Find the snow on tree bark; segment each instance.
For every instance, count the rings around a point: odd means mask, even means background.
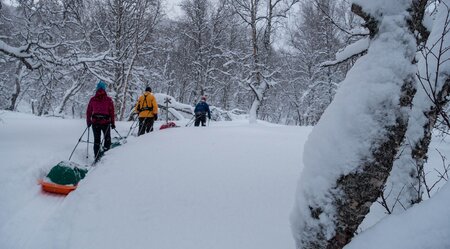
[[[342,248],[350,241],[359,225],[369,211],[371,205],[379,196],[392,168],[393,162],[405,134],[408,123],[408,112],[416,89],[414,60],[416,49],[416,42],[407,21],[411,16],[407,10],[411,7],[411,1],[405,0],[392,2],[387,0],[377,1],[354,0],[353,10],[364,18],[371,33],[371,39],[368,53],[357,61],[346,77],[334,99],[311,134],[305,146],[304,157],[305,166],[299,182],[296,205],[292,214],[292,227],[298,248]]]
[[[392,172],[385,187],[386,199],[384,204],[390,213],[399,213],[417,203],[421,202],[423,198],[425,173],[424,170],[424,165],[427,159],[428,150],[432,137],[432,132],[440,115],[445,115],[445,107],[448,103],[448,97],[450,93],[450,64],[448,61],[450,57],[450,0],[440,2],[431,33],[423,30],[423,26],[417,20],[412,22],[412,26],[422,35],[417,37],[417,41],[425,44],[419,57],[417,78],[420,83],[417,93],[414,98],[408,129],[404,143],[398,158],[395,162]],[[424,9],[420,10],[420,6],[424,7],[423,1],[419,1],[415,6],[414,10],[422,13],[416,14],[419,18],[423,18]]]
[[[17,62],[16,69],[16,73],[14,81],[15,85],[15,90],[13,94],[11,95],[10,106],[6,109],[9,110],[13,111],[16,109],[17,101],[18,98],[20,93],[21,93],[21,83],[23,75],[23,66],[21,62]]]
[[[81,89],[84,85],[84,82],[79,79],[75,80],[73,80],[72,83],[71,87],[65,92],[63,98],[62,96],[62,100],[55,110],[55,112],[57,115],[62,114],[70,98],[74,96],[77,92],[81,90]]]

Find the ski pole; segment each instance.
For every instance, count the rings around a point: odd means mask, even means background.
[[[185,127],[188,127],[189,123],[191,122],[192,118],[190,119],[189,120],[186,124]]]
[[[136,122],[136,123],[131,131],[131,133],[133,133],[139,125],[139,122]]]
[[[89,142],[90,130],[88,126],[88,130],[87,143],[87,150],[86,153],[87,151],[86,158],[87,162],[89,159]]]
[[[188,122],[185,126],[186,127],[190,126],[193,122],[195,117],[194,115]]]
[[[81,142],[82,138],[88,129],[90,127],[86,127],[86,128],[80,137],[71,154],[69,158],[69,162],[70,161],[73,154],[80,142]]]
[[[118,134],[121,139],[124,139],[117,130],[117,129],[114,128],[114,131]]]
[[[136,125],[135,127],[135,124],[138,119],[137,117],[133,122],[130,127],[129,132],[128,132],[126,137],[128,137],[133,130],[138,126]]]

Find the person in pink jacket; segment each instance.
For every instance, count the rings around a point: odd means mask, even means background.
[[[94,149],[95,161],[98,161],[101,156],[101,153],[108,150],[111,145],[111,129],[115,129],[115,120],[114,105],[112,99],[107,95],[106,91],[106,85],[103,81],[99,81],[97,85],[97,90],[95,96],[92,97],[89,102],[86,113],[86,118],[87,126],[92,128],[94,136]],[[100,151],[101,139],[101,134],[103,131],[104,141],[103,149],[104,150]]]

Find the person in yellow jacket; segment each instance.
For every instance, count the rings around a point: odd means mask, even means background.
[[[135,107],[135,111],[139,114],[139,129],[138,136],[142,135],[149,132],[153,131],[153,127],[154,121],[156,121],[158,117],[158,106],[155,98],[152,93],[152,89],[150,87],[146,87],[145,91],[139,98],[137,102]]]

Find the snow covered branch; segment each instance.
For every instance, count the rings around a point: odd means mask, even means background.
[[[343,63],[354,58],[360,57],[366,53],[369,46],[370,40],[369,38],[363,38],[348,46],[342,51],[338,52],[336,55],[336,59],[333,61],[327,61],[321,64],[322,67],[326,67],[333,66]]]
[[[34,65],[30,62],[27,60],[33,58],[33,55],[29,53],[30,48],[32,44],[31,43],[23,46],[18,47],[14,47],[9,45],[3,41],[1,39],[0,41],[0,52],[1,52],[7,55],[18,59],[23,62],[24,65],[30,70],[38,68],[39,66]]]

